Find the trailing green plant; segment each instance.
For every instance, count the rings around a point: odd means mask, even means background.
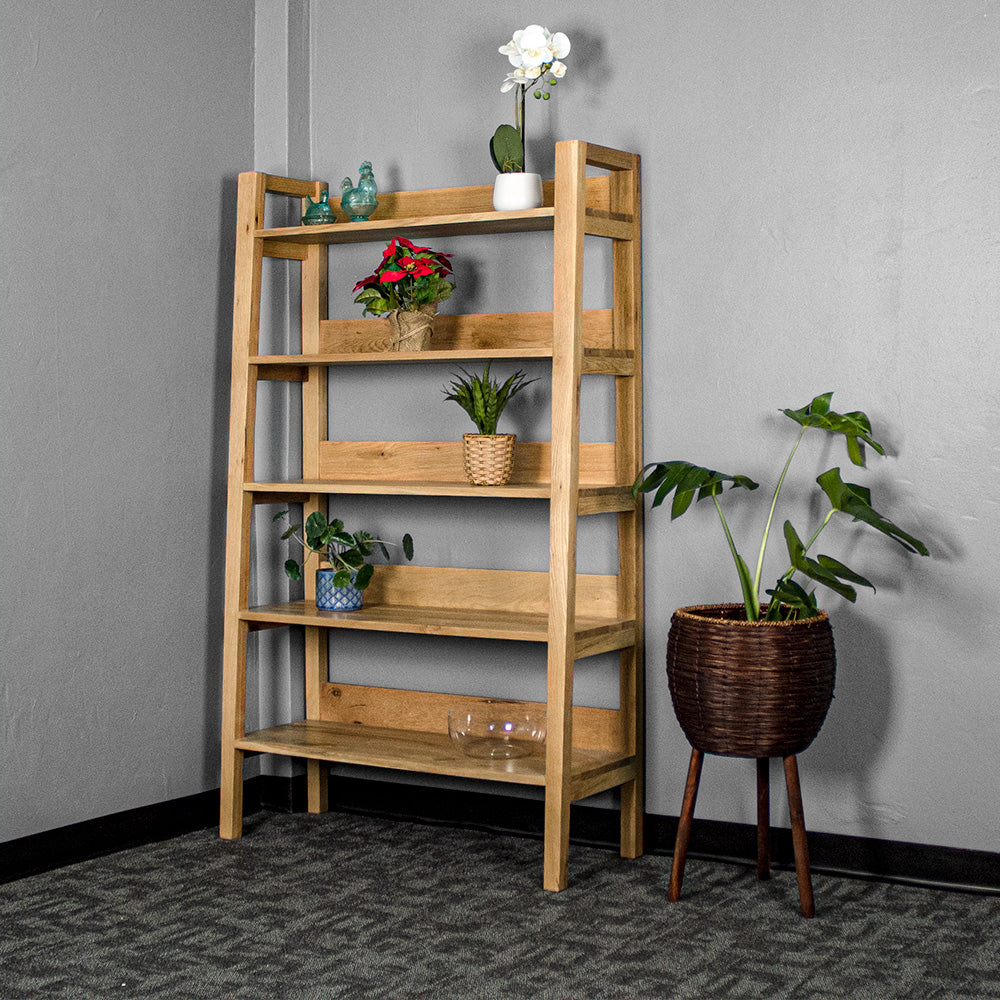
[[[295,559],[289,559],[283,564],[287,577],[296,580],[300,579],[304,566],[310,555],[315,554],[329,562],[335,570],[334,585],[342,588],[352,583],[359,590],[365,590],[372,579],[374,567],[366,561],[377,545],[386,559],[390,557],[386,547],[389,543],[365,531],[347,532],[342,521],[338,519],[329,522],[323,513],[317,511],[309,515],[304,526],[300,524],[291,524],[280,537],[284,540],[294,538],[303,546],[305,553],[301,566]],[[407,560],[413,560],[413,545],[411,536],[407,533],[403,537],[400,545]],[[273,523],[290,517],[290,512],[286,510],[275,515]]]
[[[876,589],[870,581],[829,555],[808,555],[821,533],[837,512],[875,528],[910,552],[929,555],[927,547],[873,508],[870,489],[843,480],[838,466],[823,473],[815,479],[831,507],[805,542],[787,519],[782,528],[791,565],[767,592],[769,603],[761,604],[760,584],[765,553],[780,491],[805,430],[814,428],[845,436],[848,457],[855,466],[865,466],[864,444],[885,456],[885,449],[872,437],[870,419],[861,411],[841,414],[829,409],[833,392],[818,396],[799,410],[784,409],[780,411],[802,426],[774,489],[753,576],[737,549],[719,501],[727,482],[732,489],[756,490],[759,484],[744,475],[728,475],[681,460],[646,464],[633,486],[633,497],[655,491],[652,507],[658,507],[672,492],[671,520],[681,516],[693,502],[711,498],[719,515],[724,535],[736,566],[748,620],[791,620],[815,616],[819,610],[814,590],[808,591],[792,577],[796,572],[854,602],[857,595],[855,585]]]
[[[446,400],[454,400],[469,414],[480,434],[495,435],[499,418],[511,398],[536,379],[525,380],[525,373],[519,370],[502,383],[489,377],[492,362],[488,362],[481,376],[472,374],[461,368],[462,376],[452,373],[453,382],[443,388]]]

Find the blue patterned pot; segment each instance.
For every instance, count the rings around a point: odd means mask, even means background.
[[[318,609],[336,611],[353,611],[361,609],[363,602],[363,591],[350,584],[345,587],[337,587],[333,582],[336,571],[332,568],[321,568],[316,571],[316,605]]]

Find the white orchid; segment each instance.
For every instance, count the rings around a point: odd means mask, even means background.
[[[513,66],[527,69],[538,68],[540,73],[545,71],[544,67],[564,58],[570,53],[570,43],[568,37],[562,32],[551,33],[541,25],[530,25],[526,28],[515,32],[511,41],[498,50],[501,54],[506,55]]]
[[[570,41],[563,32],[552,33],[541,25],[533,24],[514,32],[511,41],[499,48],[499,53],[506,56],[514,69],[507,74],[501,85],[502,94],[515,89],[515,126],[501,125],[491,142],[491,155],[498,169],[504,172],[523,171],[524,149],[524,109],[525,95],[529,86],[538,85],[532,95],[537,99],[550,100],[550,91],[541,89],[545,85],[552,87],[566,75],[566,65],[561,61],[570,53]]]

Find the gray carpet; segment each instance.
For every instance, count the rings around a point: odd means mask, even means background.
[[[557,895],[541,890],[541,844],[536,840],[333,813],[320,817],[262,813],[248,819],[243,840],[225,843],[206,830],[0,886],[0,998],[303,1000],[437,998],[452,1000],[664,1000],[668,998],[837,998],[1000,998],[1000,898],[814,875],[817,918],[800,918],[794,872],[777,872],[769,882],[758,883],[753,868],[689,860],[681,902],[666,903],[669,856],[626,861],[603,849],[573,846],[570,889]]]

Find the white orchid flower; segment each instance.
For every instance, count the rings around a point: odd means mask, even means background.
[[[567,67],[561,62],[557,60],[552,63],[548,71],[555,79],[562,79],[565,75]]]
[[[524,67],[522,66],[507,75],[501,87],[501,92],[507,92],[517,85],[529,85],[537,79],[541,73],[541,67]]]
[[[566,57],[570,51],[570,42],[567,36],[561,32],[557,32],[550,36],[549,47],[552,52],[555,59],[560,60]]]
[[[539,25],[530,25],[522,31],[515,33],[514,38],[518,48],[521,65],[528,67],[539,67],[553,60],[554,54],[549,46],[550,34],[546,29]]]

